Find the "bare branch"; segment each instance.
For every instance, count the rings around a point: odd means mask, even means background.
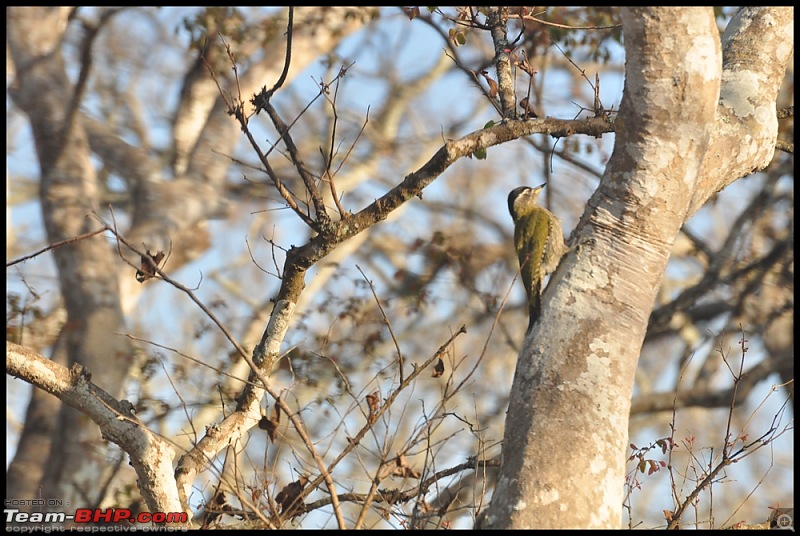
[[[106,227],[98,230],[86,233],[78,236],[53,243],[33,253],[8,262],[7,263],[7,267],[9,267],[36,257],[50,250],[78,241],[84,240],[96,235],[106,232]]]

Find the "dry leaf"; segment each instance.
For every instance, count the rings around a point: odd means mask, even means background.
[[[488,85],[489,83],[489,95],[492,99],[493,98],[497,97],[499,91],[498,84],[492,79],[488,77],[486,78]]]
[[[156,276],[156,272],[151,262],[157,267],[162,260],[164,259],[165,255],[163,251],[159,251],[154,255],[150,253],[148,248],[146,255],[142,255],[141,258],[140,268],[136,273],[136,279],[141,283]]]
[[[522,61],[517,64],[520,68],[520,69],[527,73],[529,76],[533,76],[538,73],[537,72],[529,63],[526,58],[522,60]]]
[[[538,115],[533,108],[533,105],[529,102],[528,98],[524,98],[520,101],[519,105],[525,113],[524,112],[524,117],[534,119],[538,117]]]
[[[397,476],[405,478],[410,478],[419,479],[421,475],[418,471],[416,471],[408,465],[406,458],[404,454],[399,454],[395,460],[396,466],[391,473],[393,476]]]
[[[304,487],[309,480],[307,476],[303,475],[298,480],[287,485],[279,492],[275,499],[281,506],[281,514],[286,515],[290,515],[297,511],[301,511],[304,505],[303,501],[299,499]]]
[[[410,20],[415,20],[413,19],[420,16],[420,10],[418,6],[413,6],[415,7],[403,8],[403,10]]]
[[[434,367],[432,375],[433,378],[437,378],[442,376],[445,370],[445,366],[443,361],[440,357]]]
[[[378,413],[380,409],[380,400],[378,390],[372,393],[367,395],[366,398],[368,405],[369,411],[369,415],[368,420],[369,424],[373,424],[378,418]]]
[[[497,82],[490,77],[486,71],[481,71],[480,74],[484,77],[489,87],[489,94],[490,98],[494,98],[498,96],[499,88]]]
[[[276,401],[269,419],[264,413],[263,407],[261,410],[262,416],[258,424],[259,428],[266,431],[271,442],[274,443],[276,438],[276,432],[280,422],[280,417],[281,413],[278,402]]]

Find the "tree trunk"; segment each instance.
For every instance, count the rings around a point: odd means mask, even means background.
[[[740,11],[729,26],[736,31],[726,35],[726,54],[735,54],[738,31],[753,39],[759,24],[771,21],[774,45],[761,33],[750,45],[751,55],[734,59],[726,55],[725,66],[736,64],[736,71],[724,72],[719,34],[711,8],[634,8],[622,10],[626,58],[626,82],[616,125],[616,145],[602,180],[577,230],[574,249],[565,259],[544,294],[542,319],[527,337],[518,358],[505,429],[503,465],[490,508],[482,525],[497,528],[620,528],[630,403],[637,363],[649,317],[676,236],[686,219],[723,185],[766,166],[772,156],[777,130],[775,106],[779,81],[791,53],[792,12],[788,9],[755,8]],[[730,138],[753,140],[721,167],[718,155],[731,155]]]

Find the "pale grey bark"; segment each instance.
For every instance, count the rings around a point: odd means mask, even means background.
[[[93,383],[90,372],[79,365],[74,366],[69,370],[19,345],[7,341],[7,372],[13,376],[32,378],[39,389],[56,397],[68,406],[79,409],[82,414],[91,418],[106,438],[120,445],[130,457],[130,462],[137,472],[141,484],[140,488],[151,512],[182,512],[173,476],[172,460],[175,454],[169,443],[143,426],[130,411],[132,405],[126,401],[119,402]]]
[[[725,36],[725,59],[711,8],[624,8],[623,27],[626,49],[626,83],[617,123],[615,149],[597,192],[592,197],[577,232],[577,247],[554,276],[543,299],[543,318],[527,338],[520,353],[510,399],[503,450],[505,459],[484,526],[501,528],[619,528],[630,400],[639,351],[672,245],[683,223],[711,194],[737,178],[766,166],[772,155],[776,138],[775,100],[792,48],[792,9],[782,8],[752,8],[738,12]],[[749,42],[747,54],[738,54],[737,41]]]

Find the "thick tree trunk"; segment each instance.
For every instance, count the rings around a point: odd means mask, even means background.
[[[78,103],[71,100],[72,92],[64,90],[70,86],[60,49],[70,10],[62,8],[20,8],[9,11],[8,42],[18,76],[9,91],[15,101],[29,116],[41,170],[40,195],[47,239],[52,244],[96,229],[98,224],[86,216],[98,209],[97,188],[87,136],[79,120]],[[61,338],[69,364],[80,363],[93,373],[95,382],[114,395],[119,394],[131,363],[132,349],[127,339],[108,334],[125,332],[125,323],[119,301],[115,254],[101,235],[53,250],[67,317]],[[106,447],[94,425],[85,426],[85,419],[72,409],[62,405],[56,424],[55,439],[41,491],[37,490],[39,483],[27,478],[15,483],[28,489],[15,489],[12,497],[58,497],[73,504],[90,504],[99,499],[96,493],[101,492],[93,483],[100,482],[109,465],[94,463],[94,459],[107,457]],[[29,446],[21,442],[18,449],[24,452]]]
[[[502,469],[484,526],[500,528],[619,528],[620,522],[630,401],[640,348],[673,242],[685,220],[718,188],[769,163],[776,134],[775,105],[778,83],[753,84],[762,77],[724,76],[719,35],[711,8],[634,8],[622,10],[626,53],[626,82],[616,128],[616,145],[598,191],[593,195],[577,233],[577,246],[553,276],[543,299],[543,317],[526,339],[519,356],[507,415]],[[755,29],[755,20],[769,19],[784,53],[752,63],[741,57],[738,72],[764,69],[763,80],[780,79],[789,57],[791,10],[756,8],[738,13],[730,27]],[[730,120],[731,96],[743,93],[749,98],[756,92],[763,117],[752,109],[745,120]],[[730,152],[729,137],[734,130],[736,138],[754,140],[735,157],[736,165],[726,165],[725,179],[720,179],[718,155]]]

